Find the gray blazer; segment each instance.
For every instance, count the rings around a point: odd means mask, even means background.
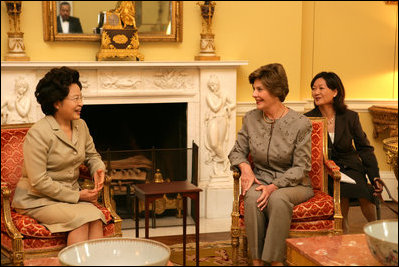
[[[14,208],[26,209],[39,207],[54,204],[60,202],[77,203],[79,199],[79,186],[78,182],[79,172],[79,167],[83,162],[88,166],[92,177],[98,168],[105,170],[105,166],[100,156],[97,152],[86,123],[81,119],[72,121],[72,141],[66,136],[53,116],[46,116],[31,127],[27,134],[23,145],[24,163],[22,177],[18,183],[15,192],[12,204]]]
[[[311,168],[311,138],[312,126],[310,120],[303,115],[296,112],[291,109],[283,118],[279,119],[273,124],[269,124],[264,121],[261,110],[257,110],[248,111],[243,119],[243,125],[241,130],[239,131],[235,145],[231,151],[229,157],[232,167],[236,166],[243,162],[248,162],[248,155],[251,154],[254,166],[254,173],[257,179],[262,180],[268,184],[272,183],[279,187],[284,187],[300,185],[311,186],[308,174]]]

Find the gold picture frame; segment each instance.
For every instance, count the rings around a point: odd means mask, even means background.
[[[63,2],[61,1],[42,1],[43,17],[43,35],[44,41],[92,41],[96,42],[101,40],[101,34],[87,33],[71,33],[65,34],[57,32],[57,2]],[[170,4],[171,15],[170,16],[170,33],[158,32],[141,32],[139,27],[139,42],[182,42],[183,5],[183,1],[168,1]],[[94,4],[95,2],[90,2]]]

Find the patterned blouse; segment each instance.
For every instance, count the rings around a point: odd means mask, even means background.
[[[257,179],[268,184],[274,183],[279,188],[299,185],[312,186],[308,174],[311,168],[311,139],[312,125],[309,119],[305,116],[290,109],[286,115],[272,123],[268,123],[263,119],[263,115],[261,110],[254,109],[246,113],[243,119],[243,124],[242,128],[238,133],[237,139],[235,144],[229,155],[229,159],[233,169],[237,168],[240,163],[245,162],[249,163],[248,158],[249,152],[253,161],[254,173]]]

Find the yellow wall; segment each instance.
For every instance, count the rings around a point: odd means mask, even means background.
[[[352,99],[385,98],[392,98],[395,91],[397,99],[397,90],[393,91],[393,70],[396,59],[394,58],[395,48],[395,32],[397,28],[397,6],[388,6],[382,1],[363,3],[356,1],[342,1],[337,3],[325,2],[317,2],[315,6],[315,31],[313,68],[315,73],[324,70],[332,70],[337,72],[342,79],[348,93],[347,97]]]
[[[251,89],[247,77],[253,70],[262,65],[275,62],[282,63],[286,68],[290,90],[287,101],[305,100],[310,98],[309,83],[313,76],[323,70],[336,72],[343,80],[347,93],[347,99],[398,99],[397,59],[398,51],[398,18],[397,5],[386,5],[384,1],[292,1],[217,1],[213,25],[215,36],[216,53],[224,60],[249,60],[249,65],[238,68],[237,79],[237,102],[252,102]],[[43,42],[42,6],[41,1],[22,1],[21,29],[25,33],[24,38],[27,54],[32,61],[94,61],[100,46],[99,42]],[[201,25],[200,11],[196,1],[183,1],[183,41],[179,43],[141,42],[140,51],[147,61],[192,61],[199,52]],[[9,28],[5,5],[2,0],[1,7],[1,56],[3,60],[7,50],[7,32]],[[361,120],[371,143],[375,142],[378,147],[382,146],[380,140],[372,140],[372,123],[368,113],[361,114]],[[383,152],[378,157],[382,169],[387,169]],[[241,126],[241,118],[237,118],[237,131]]]
[[[261,65],[274,62],[280,62],[285,66],[288,76],[290,91],[286,101],[292,101],[310,98],[309,83],[312,77],[321,70],[335,71],[340,75],[347,89],[347,99],[397,99],[397,5],[387,5],[382,1],[315,1],[282,1],[217,1],[213,30],[216,36],[215,42],[217,54],[224,60],[249,60],[249,65],[241,67],[238,72],[238,89],[237,102],[252,101],[251,92],[247,79],[250,72]],[[99,48],[99,42],[44,42],[42,21],[38,15],[42,13],[41,1],[22,1],[21,29],[25,33],[24,38],[27,54],[32,61],[94,61]],[[140,51],[148,61],[161,61],[165,60],[190,61],[198,54],[201,23],[199,8],[195,1],[184,1],[183,10],[183,43],[141,43]],[[2,60],[6,52],[7,31],[9,30],[8,19],[4,2],[1,4],[1,54]]]

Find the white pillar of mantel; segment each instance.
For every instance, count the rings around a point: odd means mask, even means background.
[[[44,116],[34,96],[36,85],[46,72],[55,67],[67,66],[79,70],[83,87],[82,92],[85,98],[85,105],[108,104],[165,103],[187,103],[187,147],[191,147],[193,140],[199,147],[199,187],[204,190],[200,195],[200,217],[217,218],[229,217],[232,211],[233,191],[233,180],[227,156],[235,141],[236,135],[236,112],[237,68],[242,65],[247,65],[248,61],[201,61],[179,62],[129,62],[125,61],[81,62],[74,62],[1,62],[1,107],[2,124],[35,122]],[[16,98],[25,100],[16,102]],[[18,88],[26,88],[26,91]]]

